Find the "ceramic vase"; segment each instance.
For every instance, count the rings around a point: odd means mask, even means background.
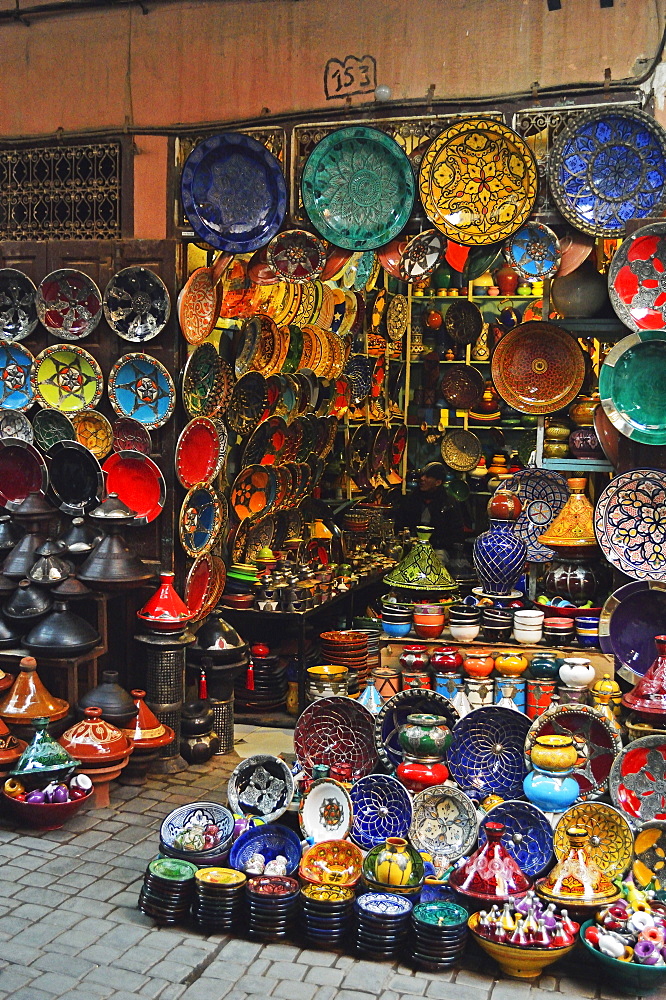
[[[565,686],[572,688],[581,689],[586,688],[594,681],[596,674],[595,670],[591,663],[588,659],[581,657],[568,657],[564,659],[559,671],[559,675],[560,679]]]
[[[573,767],[579,757],[571,736],[549,735],[536,738],[530,754],[533,769],[523,780],[523,789],[526,796],[534,805],[547,812],[563,812],[571,806],[579,796],[580,788],[576,780],[571,776]]]
[[[500,902],[524,895],[530,889],[531,880],[523,873],[514,859],[501,842],[505,828],[503,823],[485,822],[485,831],[488,839],[467,861],[453,871],[449,877],[449,884],[460,893],[475,900],[493,902]]]
[[[473,554],[474,563],[484,594],[503,596],[510,595],[523,571],[527,550],[525,543],[514,534],[513,525],[520,512],[520,503],[517,497],[507,491],[498,491],[488,504],[490,523],[489,529],[477,537],[474,543]],[[508,497],[514,496],[514,501],[509,501]]]
[[[441,760],[452,739],[452,735],[443,718],[430,714],[413,714],[408,716],[406,724],[400,727],[398,737],[401,748],[406,755],[420,759],[430,760],[434,759]]]
[[[412,849],[406,839],[398,837],[389,837],[386,841],[384,846],[375,859],[374,874],[376,881],[385,885],[402,886],[408,884],[413,870],[413,860],[411,856]]]

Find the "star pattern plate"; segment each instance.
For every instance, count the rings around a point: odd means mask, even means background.
[[[525,739],[530,728],[530,720],[522,713],[496,706],[475,709],[458,721],[453,730],[453,739],[447,753],[447,761],[453,780],[465,791],[476,799],[482,799],[493,792],[507,798],[522,794],[522,784],[527,772],[524,756]]]
[[[32,368],[35,360],[32,354],[25,348],[16,344],[0,343],[0,406],[24,411],[30,407],[34,400],[34,391],[31,379]]]
[[[569,496],[569,492],[565,477],[559,473],[543,469],[527,468],[516,473],[508,480],[502,484],[502,488],[518,494],[522,507],[518,520],[514,524],[513,532],[527,545],[527,559],[532,562],[548,562],[554,558],[555,553],[539,541],[539,536],[543,534],[565,504]]]
[[[179,538],[184,549],[193,559],[210,551],[227,519],[227,504],[210,485],[199,483],[189,490],[182,504],[179,519]]]
[[[553,831],[546,815],[532,803],[517,800],[508,800],[490,809],[479,826],[479,845],[483,845],[487,839],[485,828],[485,822],[502,823],[505,827],[502,844],[512,856],[524,873],[531,878],[538,876],[550,865],[553,853]]]
[[[275,237],[267,247],[266,253],[267,263],[282,280],[299,283],[312,281],[320,275],[327,258],[327,246],[325,242],[307,231],[298,229],[283,231]]]
[[[165,327],[170,315],[171,307],[169,293],[162,279],[149,269],[141,266],[132,266],[123,269],[115,275],[106,286],[103,301],[104,314],[109,325],[122,339],[137,343],[143,343],[156,337]]]
[[[137,352],[122,356],[115,364],[111,370],[108,381],[108,393],[111,404],[117,415],[131,417],[150,429],[163,426],[173,414],[176,398],[175,388],[170,373],[161,363],[149,355]]]
[[[554,830],[554,852],[558,862],[569,854],[570,845],[566,830],[573,826],[585,827],[589,835],[586,848],[597,865],[612,879],[621,878],[630,866],[632,860],[634,839],[632,829],[624,815],[619,811],[606,803],[589,801],[572,806],[560,817]]]
[[[435,785],[416,794],[413,801],[413,814],[409,834],[409,841],[419,852],[426,852],[439,862],[436,867],[446,868],[464,855],[469,854],[477,839],[478,820],[475,806],[471,799],[461,790],[449,785]]]
[[[412,800],[410,795],[402,784],[395,778],[389,775],[369,774],[355,782],[350,792],[353,809],[353,823],[351,831],[351,839],[364,850],[369,850],[385,841],[388,836],[406,837],[412,818]]]
[[[666,742],[662,735],[645,736],[631,742],[616,756],[610,776],[610,790],[613,803],[619,809],[634,823],[640,824],[656,820],[666,822]]]
[[[424,280],[433,273],[444,255],[446,247],[446,239],[435,229],[430,229],[422,232],[409,241],[400,258],[399,265],[399,273],[401,280],[410,283]]]
[[[403,761],[404,753],[398,739],[400,727],[406,724],[408,714],[431,714],[444,718],[448,727],[452,730],[459,718],[457,710],[448,699],[432,690],[423,688],[414,688],[401,691],[386,701],[375,718],[374,736],[377,753],[383,764],[392,771]]]
[[[67,413],[73,413],[85,408],[94,408],[101,397],[104,383],[101,368],[93,356],[76,345],[58,344],[47,348],[36,357],[31,372],[32,387],[37,401],[42,407],[51,407]]]
[[[666,472],[647,469],[637,469],[618,475],[609,482],[598,499],[594,513],[594,523],[597,540],[605,556],[614,567],[633,579],[666,582]]]
[[[1,268],[0,273],[0,341],[13,342],[21,341],[31,334],[37,326],[38,320],[35,300],[36,288],[30,278],[21,271],[11,268]]]
[[[368,774],[374,767],[377,761],[374,739],[374,716],[366,709],[349,698],[331,697],[318,700],[305,708],[297,721],[294,733],[294,747],[298,761],[305,772],[311,775],[314,764],[326,764],[332,767],[342,764],[351,766],[353,780]]]
[[[213,417],[223,415],[231,400],[234,387],[234,376],[230,365],[220,357],[214,345],[210,343],[203,343],[196,347],[189,356],[183,371],[182,388],[183,402],[190,417]]]
[[[102,318],[102,296],[94,281],[84,273],[75,269],[60,269],[50,273],[41,282],[37,290],[35,300],[38,317],[47,330],[56,337],[68,341],[76,341],[89,336]]]

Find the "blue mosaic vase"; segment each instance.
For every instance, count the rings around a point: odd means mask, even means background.
[[[525,543],[514,534],[512,521],[491,519],[489,529],[476,538],[474,543],[473,552],[474,565],[484,593],[491,595],[505,596],[510,594],[523,571],[527,550]]]

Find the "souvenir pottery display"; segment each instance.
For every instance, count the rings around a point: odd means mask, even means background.
[[[390,837],[383,843],[370,850],[364,859],[362,868],[364,882],[372,889],[379,891],[388,889],[399,894],[416,895],[423,883],[424,875],[423,862],[419,853],[409,843],[406,839],[398,837]]]
[[[523,789],[528,799],[538,807],[548,812],[562,812],[568,809],[578,798],[580,791],[578,783],[571,776],[574,764],[578,761],[578,753],[571,737],[553,735],[537,737],[532,748],[531,755],[532,771],[524,778]]]
[[[487,507],[491,528],[476,539],[474,545],[474,564],[484,593],[491,595],[512,595],[515,584],[522,573],[527,553],[526,544],[515,534],[513,526],[521,511],[520,501],[515,494],[500,490],[490,500]]]
[[[517,905],[512,902],[505,903],[501,911],[495,905],[490,912],[482,911],[471,916],[468,922],[475,940],[487,954],[496,960],[504,974],[519,979],[536,978],[549,965],[568,954],[575,947],[579,925],[570,919],[565,909],[559,915],[553,905],[545,909],[533,893],[528,893],[524,901]]]

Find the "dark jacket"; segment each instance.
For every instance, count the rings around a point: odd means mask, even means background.
[[[400,498],[394,514],[396,529],[409,528],[413,535],[418,525],[429,524],[434,529],[430,541],[434,548],[443,548],[450,553],[452,544],[464,542],[464,523],[459,504],[448,495],[446,489],[442,486],[429,493],[420,491],[418,488]]]

